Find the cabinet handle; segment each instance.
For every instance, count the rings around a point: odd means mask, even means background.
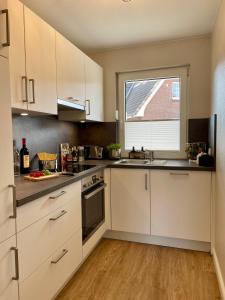
[[[6,15],[6,42],[4,43],[2,43],[2,47],[9,47],[10,45],[10,33],[9,18],[9,14],[8,9],[5,9],[1,11],[1,13]]]
[[[19,280],[19,268],[18,253],[18,248],[14,247],[11,247],[10,250],[13,251],[14,251],[15,257],[15,276],[11,278],[13,279],[11,280]]]
[[[50,196],[49,199],[56,199],[64,195],[65,193],[66,195],[66,191],[61,191],[60,193],[54,196]]]
[[[63,216],[68,212],[64,210],[62,210],[60,214],[55,217],[50,218],[49,220],[51,221],[55,221],[62,217]]]
[[[88,104],[88,114],[86,109],[86,114],[87,116],[91,115],[91,108],[90,99],[87,99],[86,101]]]
[[[175,176],[189,176],[189,173],[182,173],[170,172],[170,175]]]
[[[16,219],[17,215],[17,210],[16,203],[17,205],[16,200],[16,186],[14,185],[9,185],[8,187],[13,189],[13,215],[12,215],[8,218]]]
[[[51,261],[52,264],[57,264],[69,251],[67,249],[63,249],[62,251],[62,255],[61,253],[60,256],[56,259]]]
[[[145,174],[145,189],[147,192],[148,188],[148,174]]]
[[[32,88],[32,101],[28,102],[31,104],[35,104],[36,100],[35,99],[35,80],[33,79],[29,79],[30,84],[31,82]]]
[[[22,102],[27,103],[28,101],[28,85],[27,80],[28,82],[27,76],[22,76],[22,84],[24,81],[24,87],[25,95],[25,99],[22,100]]]

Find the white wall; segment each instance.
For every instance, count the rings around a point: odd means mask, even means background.
[[[216,184],[215,188],[216,192],[215,219],[215,249],[221,269],[223,280],[225,283],[225,0],[223,0],[221,6],[218,19],[215,28],[212,43],[212,78],[213,82],[212,91],[212,112],[217,114],[218,122],[217,127],[217,170],[215,176],[215,180]]]
[[[99,53],[89,53],[90,56],[104,67],[105,120],[109,122],[114,121],[116,104],[116,90],[115,73],[123,71],[142,69],[157,67],[189,64],[191,65],[190,78],[190,94],[189,117],[192,118],[202,118],[210,116],[210,100],[211,92],[210,88],[211,74],[211,38],[208,36],[195,38],[151,44],[143,46],[106,51]]]

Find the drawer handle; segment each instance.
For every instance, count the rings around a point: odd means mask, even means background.
[[[62,254],[60,254],[60,256],[56,259],[51,261],[52,264],[57,264],[69,251],[67,249],[63,249]]]
[[[14,247],[11,247],[10,250],[13,251],[14,251],[15,257],[15,275],[13,278],[12,276],[12,280],[19,280],[19,269],[18,254],[18,248]]]
[[[60,214],[55,217],[50,218],[49,220],[51,221],[55,221],[62,217],[63,216],[68,212],[64,210],[62,210]]]
[[[60,197],[66,193],[66,191],[61,191],[60,193],[54,196],[50,196],[49,199],[56,199]]]
[[[182,173],[170,172],[170,175],[175,176],[189,176],[189,173]]]

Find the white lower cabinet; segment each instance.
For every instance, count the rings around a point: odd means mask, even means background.
[[[210,227],[211,205],[211,172],[185,171],[167,171],[155,170],[151,172],[151,235],[175,238],[177,238],[197,241],[210,242]]]
[[[111,203],[112,225],[112,230],[136,233],[145,234],[150,234],[150,193],[149,170],[141,169],[111,169]]]
[[[52,252],[60,246],[73,232],[81,227],[81,203],[80,199],[72,199],[62,207],[54,211],[50,214],[28,227],[24,230],[18,233],[17,241],[19,250],[20,272],[20,279],[23,280],[31,274],[46,258],[50,256]]]
[[[16,248],[16,236],[13,236],[4,242],[0,244],[0,299],[3,300],[17,300],[18,298],[18,282],[15,277],[16,277],[16,266],[15,262]]]
[[[81,263],[82,261],[82,234],[81,229],[75,233],[60,247],[42,264],[25,280],[20,283],[20,300],[38,300],[42,299],[44,300],[48,300],[52,299],[70,277],[72,274]]]

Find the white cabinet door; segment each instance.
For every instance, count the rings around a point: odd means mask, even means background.
[[[141,169],[111,169],[111,198],[112,220],[112,229],[114,230],[121,231],[144,234],[150,234],[150,199],[149,176],[149,171]]]
[[[19,283],[20,296],[20,300],[38,300],[42,299],[44,300],[48,300],[52,299],[55,294],[62,288],[65,283],[82,262],[82,236],[81,229],[75,233],[59,248],[41,265],[25,280]]]
[[[55,30],[25,6],[24,8],[25,20],[26,63],[27,70],[29,102],[29,110],[34,111],[53,114],[57,114],[57,103],[56,80],[56,72],[55,49]]]
[[[84,55],[81,51],[65,38],[60,34],[56,31],[56,51],[57,73],[57,90],[58,98],[61,99],[74,101],[79,104],[85,105],[85,74],[84,59]]]
[[[85,56],[85,88],[86,94],[85,92],[86,104],[86,118],[87,120],[96,121],[104,121],[103,102],[103,69],[95,62],[90,58],[87,56]]]
[[[15,254],[16,248],[16,237],[14,236],[12,237],[6,241],[0,244],[0,295],[0,299],[3,300],[17,300],[18,298],[18,282],[15,277],[16,277],[16,271],[15,258],[16,252]]]
[[[9,18],[9,13],[7,4],[7,0],[0,0],[0,12],[1,10],[0,17],[0,55],[8,58],[9,52],[10,38],[10,34],[9,27],[10,29]]]
[[[8,9],[9,27],[10,43],[9,47],[0,48],[0,55],[4,55],[9,58],[10,76],[11,106],[14,108],[27,110],[27,101],[25,85],[26,84],[25,55],[24,25],[23,5],[20,1],[16,0],[6,0],[4,1],[0,1],[0,9]],[[0,15],[0,32],[6,32],[6,23],[5,14]],[[3,34],[0,33],[1,42],[5,41],[6,37],[1,38]]]
[[[5,240],[11,236],[15,234],[15,219],[9,217],[13,215],[13,197],[12,188],[8,187],[14,183],[13,164],[12,134],[12,125],[10,104],[9,85],[9,79],[8,60],[5,58],[0,58],[0,111],[0,141],[1,139],[0,148],[1,173],[0,180],[0,242]]]
[[[210,228],[211,186],[211,172],[167,171],[161,171],[155,170],[151,172],[151,235],[160,236],[210,242]]]

